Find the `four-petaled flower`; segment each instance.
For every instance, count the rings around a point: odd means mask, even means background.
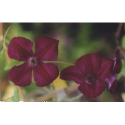
[[[48,63],[44,63],[41,61],[52,61],[57,59],[58,51],[58,45],[59,41],[51,38],[45,37],[40,38],[35,41],[35,52],[34,54],[32,50],[33,46],[33,43],[29,40],[25,38],[21,37],[14,37],[11,41],[8,48],[8,54],[10,58],[20,61],[26,61],[21,65],[12,67],[10,71],[9,72],[9,80],[13,82],[15,85],[20,86],[26,86],[30,85],[31,81],[32,73],[33,70],[34,80],[35,81],[37,86],[41,87],[49,85],[52,81],[56,79],[59,73],[58,67],[56,65]]]
[[[91,98],[94,98],[100,95],[105,89],[106,87],[111,93],[115,90],[117,82],[115,73],[119,73],[121,69],[121,61],[120,57],[119,50],[116,51],[116,56],[114,59],[114,61],[110,59],[101,57],[98,53],[87,54],[78,59],[75,63],[75,65],[67,67],[68,68],[63,69],[60,75],[60,78],[64,80],[72,80],[76,82],[78,84],[80,84],[81,85],[77,88],[81,91],[80,92],[87,96]]]

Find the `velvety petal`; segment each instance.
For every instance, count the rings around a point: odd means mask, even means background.
[[[79,68],[75,66],[70,66],[66,68],[61,71],[60,78],[64,80],[72,80],[77,83],[79,83],[77,84],[83,83],[84,79],[85,81],[85,76],[84,76]]]
[[[112,85],[109,90],[112,95],[115,91],[117,86],[117,78]]]
[[[33,45],[31,41],[25,38],[21,37],[14,37],[10,42],[10,43],[8,47],[8,54],[10,58],[20,61],[26,61],[31,55],[32,57],[32,49]]]
[[[116,51],[116,57],[114,59],[114,63],[113,72],[117,74],[121,71],[122,65],[120,53],[118,49]]]
[[[35,56],[36,56],[42,60],[42,61],[44,60],[48,61],[47,60],[49,61],[58,59],[57,58],[58,52],[58,45],[59,41],[48,37],[43,37],[38,39],[37,39],[35,43]]]
[[[90,98],[94,98],[100,95],[105,89],[106,87],[107,89],[107,83],[103,81],[99,81],[93,84],[89,84],[85,83],[81,84],[80,85],[78,88],[80,91],[82,93],[86,96]]]
[[[106,80],[112,71],[113,64],[113,60],[105,58],[102,58],[102,61],[100,71],[99,71],[97,76],[99,77],[96,79],[105,80]]]
[[[82,70],[84,74],[94,74],[96,77],[96,75],[99,71],[101,67],[101,59],[102,59],[100,55],[96,53],[92,53],[94,54],[87,54],[83,56],[76,61],[76,65]]]
[[[95,74],[97,74],[99,71],[101,67],[102,57],[101,58],[100,54],[94,53],[96,54],[91,54],[91,59],[93,67],[94,73]]]
[[[33,68],[34,80],[35,81],[37,86],[41,87],[46,86],[50,84],[58,77],[59,73],[58,67],[56,65],[47,63],[41,63],[43,62],[40,63],[36,66]]]
[[[105,80],[108,84],[108,88],[107,89],[109,90],[113,83],[117,78],[117,75],[113,74],[115,73],[110,73],[107,79]]]
[[[20,86],[26,86],[30,85],[31,81],[32,69],[30,68],[29,67],[27,63],[23,63],[22,65],[12,67],[10,71],[9,72],[9,80],[13,82],[15,85]]]
[[[91,58],[91,54],[87,54],[83,56],[77,60],[75,64],[82,70],[83,74],[93,74],[93,68]]]

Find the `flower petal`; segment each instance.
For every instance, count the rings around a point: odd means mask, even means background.
[[[97,77],[98,75],[98,79],[102,80],[106,80],[106,77],[107,79],[109,75],[112,71],[113,64],[113,60],[106,58],[102,58],[102,61],[100,71],[99,70]]]
[[[31,41],[25,38],[21,37],[14,37],[10,42],[8,49],[8,54],[10,58],[15,59],[19,61],[26,61],[28,58],[29,57],[32,55],[32,49],[33,45]]]
[[[113,72],[117,74],[121,71],[122,65],[120,53],[118,49],[116,51],[116,57],[112,60],[114,60],[114,63]]]
[[[102,57],[101,58],[100,54],[94,53],[96,54],[91,54],[91,59],[93,67],[94,73],[95,74],[97,74],[99,71],[101,67]]]
[[[87,54],[83,56],[77,60],[75,64],[82,70],[83,74],[92,74],[93,72],[93,68],[91,60],[91,54]]]
[[[58,51],[58,45],[59,41],[48,37],[43,37],[38,39],[37,39],[35,43],[35,56],[36,56],[42,60],[42,61],[44,60],[48,61],[46,60],[50,61],[55,60],[57,59]]]
[[[109,90],[112,95],[115,91],[117,86],[117,78],[113,83]]]
[[[94,54],[87,54],[83,56],[76,61],[76,65],[82,70],[84,74],[92,74],[96,75],[100,69],[101,65],[101,59],[102,59],[100,55],[96,53],[92,53]]]
[[[80,91],[82,93],[88,97],[90,98],[94,98],[100,95],[104,90],[107,86],[107,83],[103,81],[99,81],[94,84],[90,84],[92,85],[86,83],[80,84],[80,86],[78,88]]]
[[[108,88],[107,89],[109,90],[113,83],[117,78],[117,75],[116,75],[112,73],[111,72],[106,80],[105,80],[108,84]]]
[[[70,66],[66,68],[61,71],[60,78],[64,80],[72,80],[77,83],[79,83],[77,84],[83,83],[83,82],[85,78],[83,77],[85,77],[80,70],[80,69],[75,66]]]
[[[27,63],[23,63],[22,65],[12,67],[9,73],[9,80],[13,82],[15,85],[20,86],[26,86],[30,85],[31,81],[32,69],[30,68],[29,67]]]
[[[36,67],[33,68],[34,77],[34,81],[35,81],[37,86],[41,87],[46,86],[50,84],[58,77],[59,73],[58,67],[56,65],[47,63],[41,63],[43,62],[39,63]]]

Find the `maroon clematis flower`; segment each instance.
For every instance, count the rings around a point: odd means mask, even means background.
[[[115,92],[117,85],[117,78],[116,80],[117,76],[118,75],[114,75],[119,73],[120,73],[122,66],[121,58],[119,50],[117,48],[116,52],[116,56],[113,60],[114,62],[112,70],[113,71],[109,74],[109,79],[108,77],[106,80],[108,82],[108,86],[107,90],[111,92],[110,93],[114,94],[113,93]],[[114,77],[110,77],[110,76],[112,76],[113,74]]]
[[[68,68],[63,69],[60,75],[60,78],[64,80],[72,80],[76,82],[78,84],[80,84],[81,85],[77,88],[81,91],[80,92],[87,96],[91,98],[94,98],[98,96],[107,88],[109,88],[112,92],[113,85],[115,89],[116,83],[116,81],[115,81],[117,77],[113,71],[115,71],[115,72],[119,70],[119,67],[117,70],[116,66],[118,66],[117,59],[119,58],[114,59],[114,61],[110,59],[101,57],[99,54],[95,53],[91,54],[87,54],[78,59],[75,63],[75,65],[67,67]],[[113,65],[116,60],[116,64],[114,68],[113,69]],[[111,86],[109,87],[109,83],[111,83]],[[109,82],[106,81],[110,80],[109,81]]]
[[[41,87],[49,85],[54,79],[56,79],[59,73],[58,68],[56,65],[48,63],[44,63],[41,61],[50,61],[55,60],[57,59],[58,51],[58,42],[60,41],[51,38],[45,37],[40,38],[35,41],[35,53],[32,52],[33,44],[31,41],[25,38],[21,37],[14,37],[10,42],[8,49],[8,54],[10,58],[20,61],[26,61],[21,65],[12,67],[9,73],[9,80],[13,82],[15,85],[20,86],[26,86],[30,85],[31,81],[32,73],[33,70],[34,80],[35,81],[37,86]]]

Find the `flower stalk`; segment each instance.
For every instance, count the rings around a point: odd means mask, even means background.
[[[45,63],[57,63],[64,64],[75,65],[73,63],[69,63],[60,61],[42,61]]]

